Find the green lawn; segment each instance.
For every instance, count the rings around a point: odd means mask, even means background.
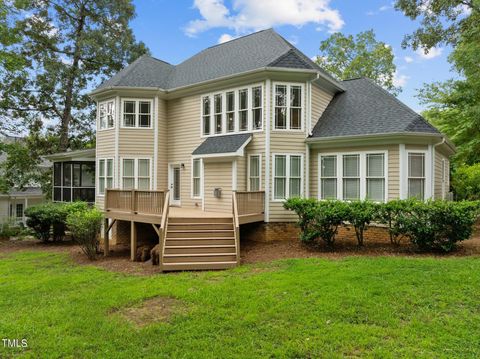
[[[0,356],[102,358],[175,357],[199,358],[204,357],[339,357],[343,356],[400,357],[480,357],[480,258],[432,258],[358,257],[339,260],[308,259],[279,261],[255,266],[245,266],[229,271],[186,273],[138,277],[109,272],[90,266],[74,265],[66,255],[34,252],[22,252],[0,259],[0,338],[27,338],[28,349],[5,349],[0,341]],[[167,322],[159,322],[140,328],[112,313],[116,308],[134,305],[154,296],[174,297],[184,302],[186,307]]]

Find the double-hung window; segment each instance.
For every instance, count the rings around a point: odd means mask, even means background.
[[[239,131],[247,131],[248,129],[248,89],[241,89],[243,90],[239,90],[239,109],[238,113],[239,121]]]
[[[115,102],[112,100],[113,101],[108,101],[99,103],[99,126],[100,130],[105,129],[113,128],[114,126],[114,119],[115,105],[114,107]]]
[[[17,203],[16,206],[16,218],[22,218],[24,214],[24,204],[22,203]]]
[[[275,118],[275,130],[302,130],[303,114],[302,108],[303,102],[303,88],[301,85],[287,84],[275,84],[275,110],[274,114]]]
[[[343,200],[355,200],[360,199],[360,155],[355,154],[343,155]]]
[[[248,171],[249,175],[248,190],[251,191],[258,191],[260,190],[261,174],[261,155],[250,155],[249,158]]]
[[[208,135],[210,134],[211,112],[211,101],[209,96],[206,96],[202,98],[203,107],[202,114],[202,131],[203,135]]]
[[[258,130],[262,129],[263,124],[262,115],[262,88],[263,87],[260,86],[252,88],[252,118],[253,128],[254,130]]]
[[[226,93],[226,116],[227,128],[227,132],[234,132],[235,130],[235,95],[233,91],[231,91]]]
[[[99,161],[98,180],[99,178],[98,187],[98,193],[100,194],[104,194],[106,188],[112,188],[113,186],[113,160],[111,159],[100,159]]]
[[[320,189],[321,199],[337,199],[337,155],[325,155],[327,156],[321,156],[320,164],[321,163],[320,180],[321,190]]]
[[[380,153],[378,154],[366,154],[366,197],[367,199],[379,202],[383,202],[385,198],[385,158],[384,154]]]
[[[200,198],[201,196],[201,159],[195,159],[194,158],[192,168],[193,166],[192,173],[192,194],[194,198]]]
[[[122,102],[122,126],[128,128],[152,128],[152,100],[143,100],[123,99]]]
[[[151,190],[151,172],[150,159],[133,159],[124,158],[122,161],[122,189],[128,189]]]
[[[218,94],[214,96],[214,110],[215,108],[214,116],[215,134],[218,134],[222,133],[223,129],[222,122],[222,94]]]
[[[274,200],[282,200],[287,198],[301,196],[302,194],[303,170],[302,172],[303,164],[303,159],[301,155],[279,154],[274,156],[274,178],[273,182],[274,190]]]
[[[421,153],[409,152],[408,155],[408,198],[416,198],[420,200],[425,200],[425,154]]]

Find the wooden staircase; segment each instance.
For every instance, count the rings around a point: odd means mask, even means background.
[[[170,217],[166,226],[165,239],[163,250],[163,254],[160,262],[163,271],[188,270],[203,270],[224,269],[234,267],[238,264],[239,259],[236,236],[236,232],[233,218],[209,217]]]

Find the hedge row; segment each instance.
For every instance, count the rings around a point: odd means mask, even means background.
[[[354,227],[357,240],[361,247],[364,243],[364,233],[371,223],[380,223],[387,227],[391,243],[397,245],[404,239],[410,240],[412,244],[423,250],[437,250],[448,252],[454,249],[457,242],[468,239],[472,233],[474,224],[480,212],[480,201],[465,201],[459,202],[441,201],[394,200],[383,204],[366,201],[358,201],[346,202],[333,200],[325,201],[318,201],[313,199],[291,198],[284,203],[285,208],[294,211],[299,217],[299,225],[301,229],[301,240],[308,242],[322,240],[328,245],[333,246],[339,226],[350,224]]]

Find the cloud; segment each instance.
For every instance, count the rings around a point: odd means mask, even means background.
[[[407,63],[411,63],[415,60],[413,58],[409,56],[405,56],[404,59],[405,62]]]
[[[418,48],[416,52],[422,59],[428,60],[432,59],[441,55],[443,51],[443,48],[438,48],[434,47],[428,50],[428,52],[426,54],[422,48]]]
[[[410,78],[410,77],[406,75],[400,74],[397,71],[394,73],[393,84],[396,87],[401,87],[401,88],[405,87],[407,82]]]
[[[276,26],[289,25],[300,27],[308,23],[312,23],[324,26],[331,32],[340,30],[343,26],[344,22],[338,10],[333,9],[329,6],[330,0],[234,0],[231,9],[226,6],[223,0],[194,0],[194,7],[200,12],[201,18],[189,22],[185,29],[185,33],[189,36],[194,36],[200,33],[213,28],[227,28],[235,31],[236,34],[241,34]]]
[[[378,8],[376,11],[372,10],[366,12],[366,15],[371,16],[373,16],[379,14],[381,12],[383,12],[393,8],[392,4],[388,5],[384,5]]]
[[[219,37],[218,42],[219,44],[230,41],[236,38],[235,36],[225,33]]]

